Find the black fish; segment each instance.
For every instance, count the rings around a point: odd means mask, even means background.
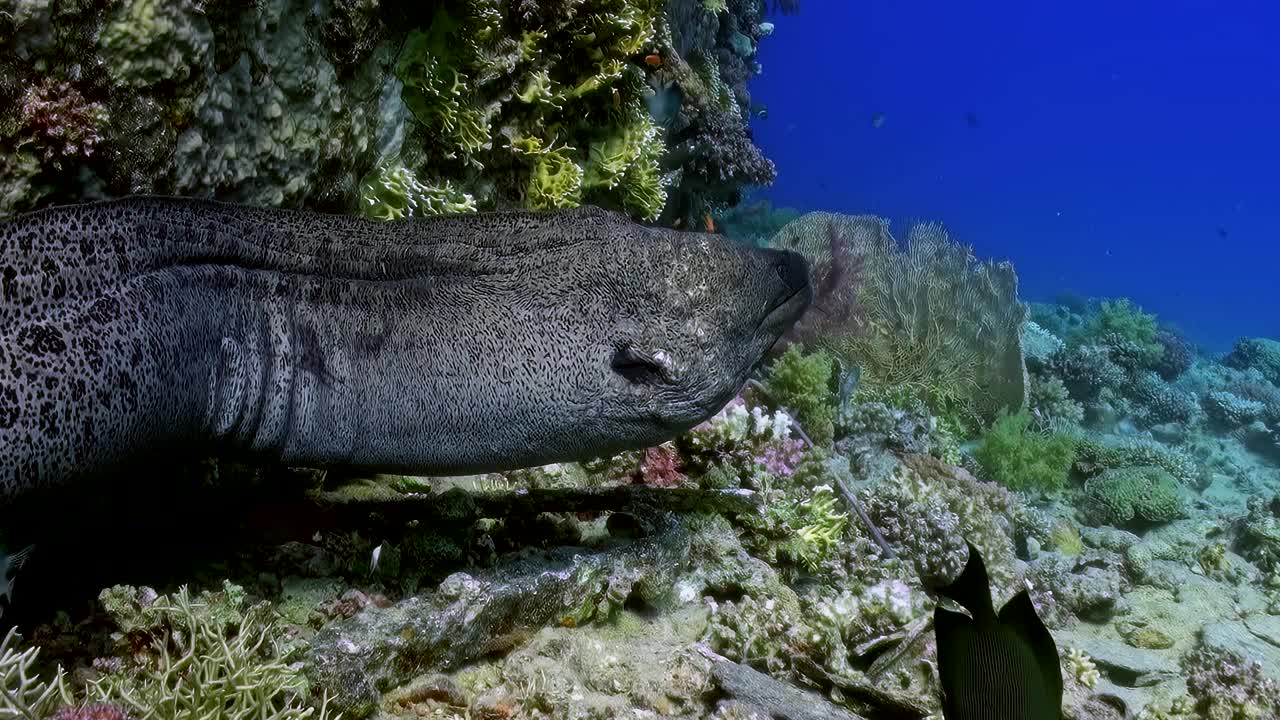
[[[1057,650],[1053,638],[1038,616],[1026,589],[1018,593],[996,615],[991,597],[984,563],[977,549],[969,543],[969,559],[963,572],[952,584],[937,590],[939,594],[954,600],[970,612],[972,617],[936,606],[934,614],[939,673],[943,694],[943,708],[945,720],[1061,720],[1063,683]]]

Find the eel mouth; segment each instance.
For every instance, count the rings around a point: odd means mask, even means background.
[[[760,327],[781,334],[793,323],[798,320],[811,303],[813,298],[812,287],[807,281],[803,286],[793,291],[767,312],[760,322]]]

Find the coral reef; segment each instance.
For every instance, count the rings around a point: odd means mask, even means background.
[[[143,192],[179,193],[269,205],[308,206],[384,217],[502,207],[563,207],[588,202],[623,210],[639,218],[701,227],[704,216],[736,206],[747,186],[771,183],[774,168],[755,146],[746,127],[757,43],[766,36],[757,4],[735,2],[708,12],[701,2],[590,0],[569,6],[555,0],[524,0],[513,5],[486,0],[451,0],[423,9],[344,0],[317,8],[292,0],[243,5],[129,0],[117,3],[24,3],[0,12],[0,38],[14,49],[3,60],[0,123],[0,211],[24,210],[52,202]],[[692,9],[704,30],[686,34],[682,22]],[[667,97],[675,111],[651,112]]]
[[[16,628],[11,628],[0,643],[0,713],[7,717],[20,718],[40,718],[57,706],[71,701],[64,672],[59,667],[51,680],[41,680],[34,671],[40,651],[39,647],[29,647],[20,650],[17,645],[18,639]]]

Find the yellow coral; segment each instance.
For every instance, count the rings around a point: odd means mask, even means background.
[[[1092,659],[1082,649],[1071,647],[1065,658],[1068,671],[1081,684],[1088,688],[1093,688],[1101,678],[1100,673]]]

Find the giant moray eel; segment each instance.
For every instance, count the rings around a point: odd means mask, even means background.
[[[162,449],[192,454],[235,450],[287,464],[446,475],[493,471],[590,457],[663,442],[711,416],[738,391],[761,356],[807,307],[811,298],[806,265],[797,253],[747,247],[718,236],[643,227],[617,214],[593,208],[536,213],[511,212],[379,222],[359,218],[162,197],[134,197],[34,211],[0,225],[0,500],[92,475]]]

